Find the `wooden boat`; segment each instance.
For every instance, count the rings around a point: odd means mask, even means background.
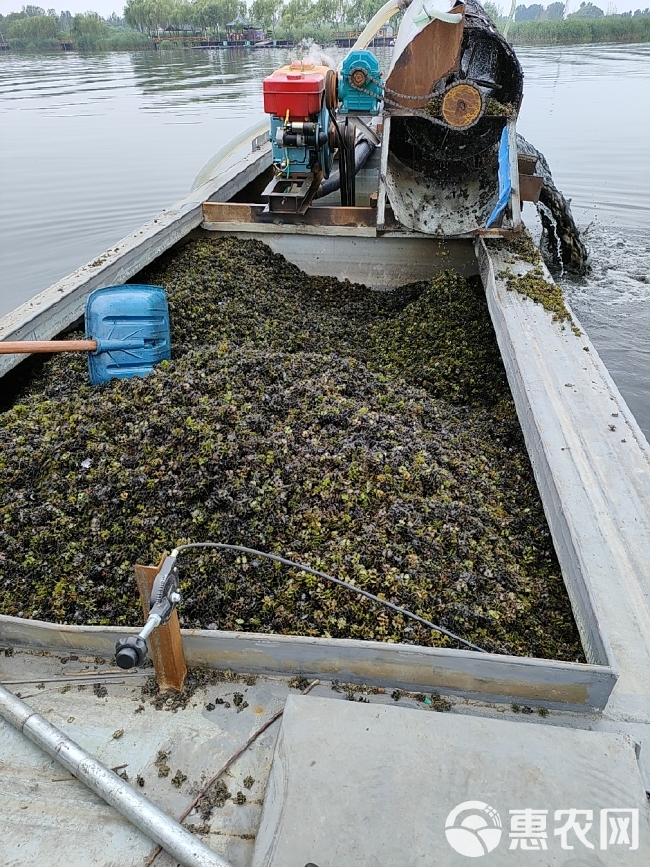
[[[272,145],[262,137],[249,154],[105,252],[0,320],[0,340],[52,339],[79,321],[90,291],[132,279],[166,251],[195,237],[257,238],[310,274],[328,275],[381,288],[429,278],[450,266],[467,275],[480,274],[531,461],[587,660],[578,663],[365,641],[197,630],[164,633],[155,652],[156,673],[163,688],[173,683],[175,663],[211,668],[186,701],[140,695],[150,671],[125,672],[111,665],[116,639],[139,631],[115,627],[58,625],[0,615],[1,680],[110,769],[128,774],[130,784],[175,819],[238,748],[253,740],[225,777],[228,794],[190,815],[191,829],[225,861],[181,840],[187,864],[395,864],[408,839],[414,865],[436,849],[435,864],[460,864],[449,830],[459,800],[479,812],[498,799],[504,826],[510,810],[592,810],[590,828],[601,810],[600,864],[645,865],[650,849],[650,818],[647,802],[650,741],[650,448],[587,335],[564,327],[532,299],[506,288],[506,266],[524,274],[534,266],[486,244],[486,236],[512,237],[520,227],[518,173],[514,174],[509,224],[491,229],[479,227],[442,236],[405,225],[395,215],[388,176],[387,114],[383,141],[357,177],[357,204],[343,207],[327,195],[310,203],[304,214],[273,210],[261,194],[274,179]],[[180,841],[178,830],[149,823],[136,828],[54,765],[7,722],[1,722],[0,787],[5,801],[4,864],[150,864],[151,839]],[[496,864],[525,863],[531,848],[549,864],[566,864],[565,836],[555,840],[549,815],[548,833],[515,851],[516,829],[491,857]],[[9,390],[21,357],[0,356],[0,375]],[[3,715],[28,734],[30,714],[17,705]],[[286,705],[286,718],[258,736],[257,729]],[[609,811],[629,812],[629,827],[609,823]],[[92,773],[77,761],[74,774],[87,783]],[[159,570],[152,566],[142,580],[151,581]],[[312,695],[294,697],[296,684]],[[68,751],[62,740],[51,755]],[[491,851],[484,841],[475,855]],[[357,696],[361,705],[339,701]]]

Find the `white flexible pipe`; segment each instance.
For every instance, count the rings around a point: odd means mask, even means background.
[[[406,8],[409,4],[400,2],[400,0],[388,0],[375,14],[368,23],[350,50],[352,51],[366,48],[375,36],[378,31],[386,24],[388,20],[402,8]]]
[[[439,20],[445,23],[454,24],[461,23],[463,16],[459,13],[452,13],[439,9],[433,4],[427,5],[426,0],[423,0],[420,10],[416,10],[413,19],[414,23],[418,26],[422,26],[427,24],[431,21],[435,19]]]
[[[218,173],[218,169],[240,148],[265,132],[269,132],[269,121],[266,116],[263,120],[259,119],[217,151],[203,167],[197,175],[190,190],[193,191],[210,180]]]
[[[378,11],[368,23],[352,47],[350,51],[366,48],[378,32],[396,12],[405,10],[412,5],[413,0],[389,0]],[[419,12],[415,12],[414,21],[418,27],[435,19],[452,24],[459,23],[462,19],[462,15],[448,12],[438,9],[432,4],[427,8],[426,0],[422,1]]]

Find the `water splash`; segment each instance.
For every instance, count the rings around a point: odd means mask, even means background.
[[[545,261],[559,269],[559,277],[564,274],[564,265],[562,255],[562,247],[556,222],[553,213],[547,205],[540,200],[536,205],[543,229],[542,230],[541,246]]]

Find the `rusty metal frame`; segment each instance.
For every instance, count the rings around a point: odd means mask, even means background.
[[[278,230],[282,225],[324,227],[363,228],[376,228],[376,209],[371,207],[347,207],[324,205],[313,205],[303,214],[284,212],[280,214],[268,211],[264,205],[255,203],[205,202],[203,208],[204,228],[216,228],[222,224],[231,224],[235,223],[261,225],[271,225]]]

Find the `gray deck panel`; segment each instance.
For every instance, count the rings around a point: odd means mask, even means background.
[[[110,768],[126,763],[132,786],[138,773],[144,777],[146,786],[136,789],[177,819],[192,797],[192,793],[230,757],[266,719],[283,706],[288,690],[286,682],[269,680],[250,686],[240,683],[223,683],[197,690],[186,711],[157,711],[148,701],[139,701],[143,678],[110,684],[101,677],[104,666],[71,662],[62,667],[58,657],[43,657],[17,653],[0,661],[0,679],[43,677],[43,690],[32,684],[14,684],[9,688],[21,694],[28,704]],[[154,844],[4,720],[0,720],[0,799],[2,803],[1,867],[21,867],[38,864],[47,867],[142,867]],[[235,764],[224,779],[234,797],[240,789],[247,795],[247,803],[239,806],[230,801],[212,813],[210,833],[201,839],[236,867],[249,867],[278,727],[275,723]],[[243,693],[250,706],[240,713],[220,705],[208,712],[204,706],[218,695],[231,702],[234,690]],[[108,697],[96,698],[90,684],[79,692],[73,673],[86,670],[107,687]],[[161,779],[154,763],[159,750],[169,751],[170,776]],[[171,785],[171,779],[179,767],[189,777],[179,790]],[[48,679],[68,674],[75,685],[61,694],[62,684]],[[163,853],[156,862],[157,867],[171,867],[177,863]],[[256,781],[249,791],[242,781],[250,774]],[[187,821],[201,826],[203,819],[194,812]],[[112,735],[122,728],[125,733],[116,740]],[[134,713],[141,703],[145,711]]]
[[[336,703],[329,699],[291,696],[287,703],[276,748],[255,849],[254,867],[293,867],[310,863],[325,867],[394,867],[414,867],[432,863],[439,867],[462,867],[469,858],[454,851],[445,838],[445,819],[455,806],[467,801],[486,802],[499,812],[503,830],[500,841],[485,861],[496,867],[540,866],[639,867],[647,864],[650,850],[650,810],[636,762],[634,745],[630,737],[443,714],[424,715],[407,709]],[[641,841],[636,851],[623,845],[600,848],[600,809],[638,809]],[[510,810],[528,809],[547,810],[547,850],[510,850]],[[595,848],[590,851],[572,835],[566,841],[574,851],[564,850],[554,830],[565,822],[555,822],[554,812],[571,808],[593,810],[593,827],[586,836]]]
[[[144,701],[145,712],[135,714],[143,676],[107,683],[108,668],[91,655],[63,663],[59,655],[17,650],[9,657],[0,656],[0,680],[22,696],[28,703],[112,767],[128,760],[131,779],[139,772],[148,780],[142,792],[176,818],[191,798],[192,789],[174,790],[167,779],[159,779],[153,762],[158,749],[170,749],[171,774],[180,766],[193,781],[210,776],[248,737],[252,729],[271,716],[292,692],[286,679],[259,677],[254,685],[224,683],[198,691],[186,709],[177,712],[157,711]],[[68,776],[15,731],[0,723],[0,794],[3,798],[7,851],[12,853],[11,867],[29,863],[42,863],[52,867],[75,867],[95,863],[104,867],[140,867],[151,846],[75,781],[52,782]],[[249,773],[255,780],[245,806],[228,805],[213,812],[209,834],[201,839],[238,867],[249,867],[279,723],[274,725],[240,758],[224,779],[234,795]],[[586,728],[600,726],[604,720],[593,714],[550,711],[549,717],[514,712],[509,706],[481,703],[451,696],[451,720],[479,715],[498,725],[504,720],[528,728]],[[362,691],[357,697],[392,712],[407,707],[428,718],[441,716],[413,697],[403,696],[396,702],[389,687],[375,694]],[[239,715],[226,707],[206,712],[204,704],[219,695],[230,700],[235,689],[244,693],[250,707]],[[323,680],[310,694],[336,700],[339,706],[350,707],[346,692]],[[108,697],[97,699],[89,685],[81,692],[77,690],[78,676],[107,684]],[[111,851],[95,848],[96,828],[111,828]],[[35,860],[23,860],[27,843]],[[21,796],[29,792],[31,801],[17,800],[12,792]],[[67,791],[75,793],[68,804],[61,801]],[[62,676],[73,685],[63,694]],[[123,737],[115,741],[111,734],[122,727]],[[172,862],[161,855],[160,867],[170,867]],[[187,821],[202,824],[196,813]],[[25,815],[30,815],[31,825],[25,825]]]

